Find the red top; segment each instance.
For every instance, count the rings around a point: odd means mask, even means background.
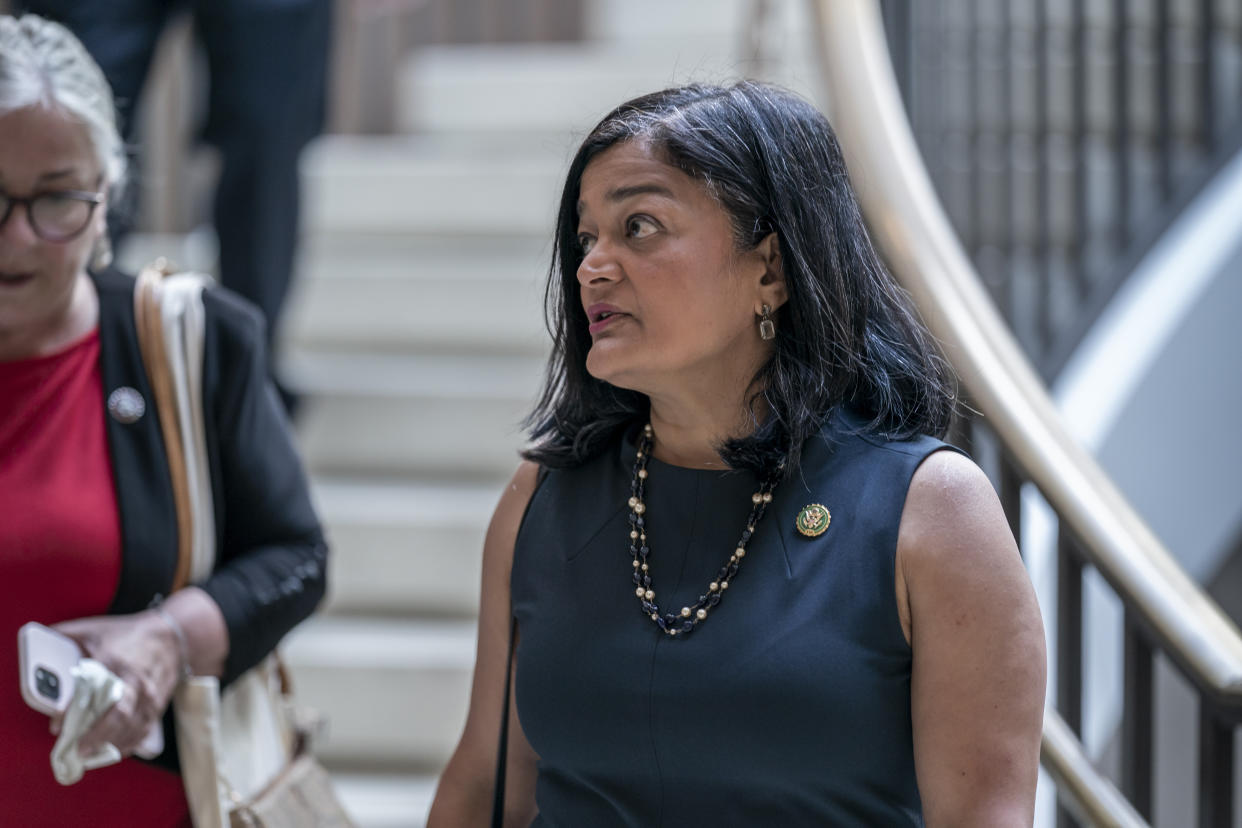
[[[0,810],[0,824],[30,826],[189,826],[187,808],[179,776],[131,758],[111,767],[89,771],[75,786],[61,787],[53,777],[49,758],[55,739],[49,734],[47,717],[26,706],[19,687],[17,631],[28,620],[47,624],[105,613],[113,600],[121,569],[121,529],[106,435],[98,333],[94,332],[57,354],[0,364],[0,590]]]

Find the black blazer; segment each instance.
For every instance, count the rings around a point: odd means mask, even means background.
[[[325,592],[327,544],[309,497],[308,484],[281,404],[267,374],[264,324],[258,311],[236,295],[215,286],[204,292],[205,322],[203,391],[206,437],[216,521],[217,553],[214,573],[200,586],[218,603],[229,631],[229,653],[222,682],[227,683],[268,655],[285,634],[314,610]],[[123,552],[119,584],[109,612],[120,615],[144,610],[169,592],[177,561],[177,529],[168,462],[151,389],[141,360],[134,315],[133,278],[110,270],[93,276],[100,299],[100,357],[105,401],[122,386],[136,390],[146,402],[145,414],[128,424],[109,411],[105,416],[120,515]]]

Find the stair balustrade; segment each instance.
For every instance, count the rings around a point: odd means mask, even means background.
[[[1190,579],[1085,450],[1068,435],[1039,376],[998,311],[939,201],[906,115],[884,34],[881,10],[876,0],[813,0],[816,51],[841,141],[859,188],[860,201],[890,265],[946,351],[980,416],[964,433],[975,441],[992,440],[1000,447],[998,487],[1015,535],[1021,538],[1019,489],[1032,484],[1050,504],[1059,521],[1058,559],[1056,707],[1045,712],[1042,764],[1058,784],[1058,824],[1145,826],[1152,813],[1153,657],[1162,652],[1194,689],[1200,704],[1198,824],[1203,828],[1223,828],[1233,823],[1233,738],[1242,713],[1242,635],[1214,602]],[[1121,791],[1091,766],[1079,741],[1082,723],[1082,582],[1085,568],[1096,569],[1122,602],[1125,612]],[[1122,228],[1133,228],[1132,218],[1123,218]]]

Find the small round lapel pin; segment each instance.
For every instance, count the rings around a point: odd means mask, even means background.
[[[811,504],[802,508],[796,519],[796,528],[803,535],[809,537],[818,537],[826,531],[831,521],[831,515],[828,509],[820,504]]]
[[[145,413],[146,407],[144,398],[135,388],[123,386],[114,390],[107,399],[107,408],[114,419],[123,424],[132,424],[141,418]]]

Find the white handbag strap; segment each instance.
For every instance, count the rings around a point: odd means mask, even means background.
[[[255,797],[291,762],[296,734],[287,720],[283,694],[284,683],[278,659],[274,654],[235,680],[223,697],[215,677],[192,677],[179,686],[174,700],[185,790],[196,828],[229,828],[234,804]],[[205,320],[203,292],[212,281],[207,275],[186,272],[160,278],[154,294],[157,302],[176,418],[177,443],[182,449],[189,503],[191,535],[188,583],[200,583],[210,576],[215,563],[216,539],[214,506],[206,441],[203,385]]]
[[[160,305],[165,346],[171,371],[191,505],[193,534],[189,583],[197,583],[206,579],[214,568],[216,547],[214,506],[206,442],[202,389],[205,323],[203,292],[212,279],[204,274],[187,272],[170,275],[161,282]]]

